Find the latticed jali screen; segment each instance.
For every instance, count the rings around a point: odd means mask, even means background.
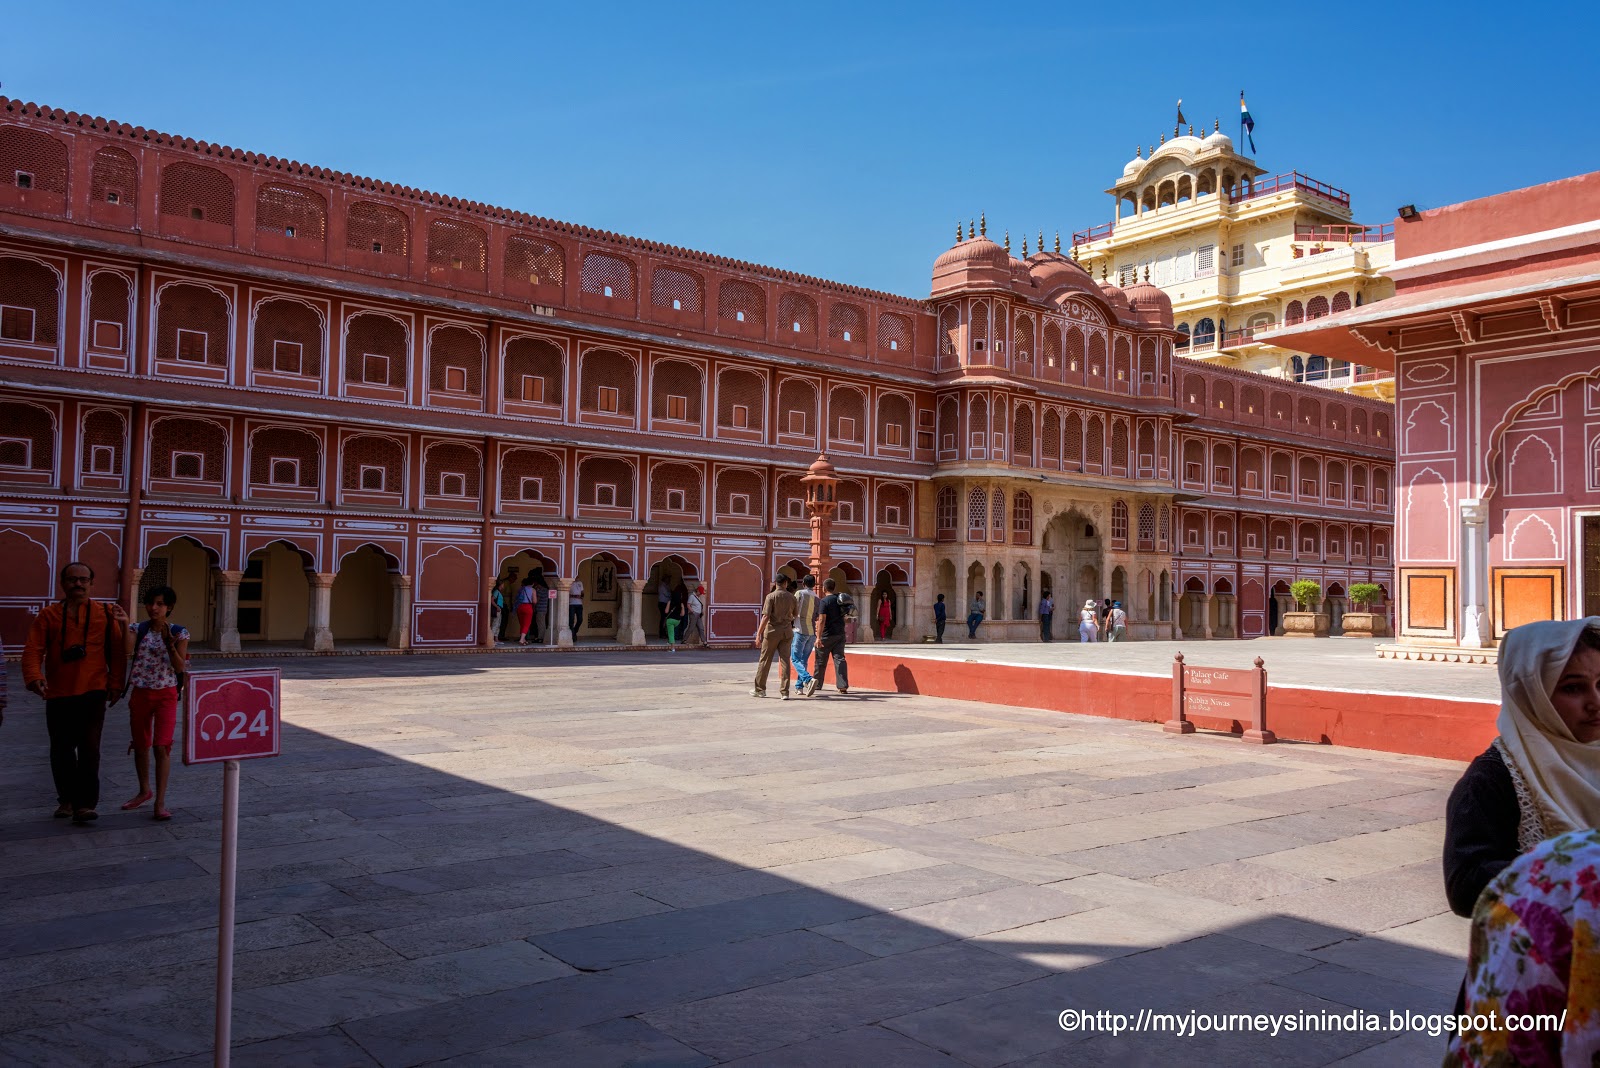
[[[126,427],[122,416],[114,411],[99,409],[89,412],[84,418],[82,428],[82,448],[81,470],[85,473],[121,475],[124,470]]]
[[[725,369],[718,374],[718,426],[761,430],[764,426],[765,391],[763,378],[755,372],[736,369]]]
[[[561,496],[561,464],[557,457],[543,450],[519,448],[507,451],[501,458],[501,496],[502,500],[552,504],[559,503]]]
[[[26,309],[32,313],[17,317],[9,312],[6,328],[0,335],[0,339],[20,341],[52,346],[58,342],[58,309],[60,297],[60,284],[56,273],[37,261],[13,257],[0,258],[0,304]]]
[[[131,303],[131,286],[127,277],[114,271],[103,270],[94,272],[90,277],[89,292],[90,343],[96,348],[108,351],[123,352],[127,351],[128,325]]]
[[[0,465],[46,472],[54,470],[54,421],[50,412],[43,407],[22,402],[0,402]]]
[[[586,411],[632,415],[635,411],[635,374],[633,361],[622,353],[607,349],[596,349],[583,354],[580,375],[580,407]]]
[[[704,305],[703,284],[697,275],[690,272],[667,267],[658,267],[653,274],[651,302],[653,307],[696,313],[702,312]]]
[[[365,434],[347,439],[343,446],[341,484],[345,490],[372,490],[382,492],[400,492],[404,485],[405,467],[405,451],[400,442],[384,436]],[[372,478],[372,468],[380,469],[381,477]]]
[[[635,297],[634,267],[627,259],[603,253],[591,252],[584,256],[580,277],[580,290],[586,294],[612,297],[618,299],[631,300]]]
[[[652,383],[652,400],[651,409],[653,418],[699,422],[701,418],[703,388],[701,371],[697,366],[678,360],[662,360],[654,364],[651,371]],[[586,359],[586,377],[590,368]]]
[[[506,239],[504,276],[507,282],[519,282],[537,286],[546,285],[560,286],[564,284],[565,269],[563,252],[558,246],[530,236],[513,234]]]
[[[235,198],[234,184],[226,174],[214,168],[184,162],[168,163],[161,173],[160,210],[163,215],[230,226],[234,224]]]
[[[429,385],[433,390],[463,393],[473,396],[482,396],[484,349],[481,335],[464,327],[446,326],[435,329],[429,336]]]
[[[315,310],[298,301],[274,298],[257,306],[252,342],[253,365],[257,371],[271,371],[317,377],[321,376],[323,343],[322,318]]]
[[[480,227],[454,220],[436,219],[429,224],[427,258],[429,266],[471,271],[480,274],[487,272],[487,236]]]
[[[156,478],[188,477],[218,483],[223,481],[227,451],[227,434],[221,426],[207,420],[178,417],[167,417],[157,420],[151,430],[149,466],[151,473]],[[178,454],[199,454],[201,460],[198,470],[192,473],[173,461]]]
[[[117,203],[131,206],[137,203],[138,181],[136,165],[132,155],[120,149],[108,146],[97,151],[91,166],[91,200],[96,203]]]
[[[695,466],[679,463],[661,463],[651,468],[650,479],[650,508],[659,511],[679,511],[698,514],[702,506],[702,472]]]
[[[204,361],[194,359],[198,354],[193,342],[186,339],[181,350],[182,358],[220,367],[227,365],[230,322],[229,305],[222,295],[206,287],[181,282],[162,287],[158,299],[157,326],[157,358],[161,360],[180,359],[180,331],[189,331],[204,337]]]
[[[41,133],[16,126],[0,126],[0,184],[18,186],[64,196],[67,188],[68,149],[64,143]]]
[[[505,398],[535,402],[559,406],[563,402],[564,358],[561,348],[549,340],[537,338],[516,338],[507,344],[505,351]]]
[[[456,495],[449,492],[456,484],[462,488],[461,497],[476,498],[480,492],[482,459],[477,449],[458,443],[438,443],[428,447],[424,461],[424,492],[431,495]]]
[[[319,195],[301,187],[284,184],[269,183],[260,187],[257,194],[256,226],[259,231],[288,235],[317,242],[325,241],[327,209],[325,200]]]
[[[283,427],[269,427],[256,430],[251,434],[249,480],[254,485],[293,485],[299,488],[314,489],[319,485],[321,442],[315,434],[302,429]],[[289,461],[287,466],[280,461]]]
[[[721,283],[718,290],[718,318],[731,323],[740,323],[764,330],[766,321],[765,308],[765,294],[761,288],[751,283],[739,280],[729,280]]]
[[[346,380],[402,388],[406,387],[409,362],[408,332],[403,324],[390,316],[376,313],[361,313],[350,319],[346,328],[344,360]]]
[[[404,214],[390,207],[366,201],[357,201],[348,208],[346,224],[346,247],[352,250],[394,256],[402,261],[408,254],[409,223]]]

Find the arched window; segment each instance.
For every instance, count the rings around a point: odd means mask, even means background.
[[[304,429],[285,427],[266,427],[253,431],[250,440],[249,482],[252,486],[303,489],[317,489],[320,481],[321,439],[316,435]]]
[[[621,257],[599,252],[591,252],[584,255],[580,275],[580,287],[583,294],[630,301],[635,298],[635,268],[630,261]]]
[[[1310,299],[1306,307],[1306,320],[1314,320],[1326,316],[1329,312],[1329,303],[1327,298],[1319,295]]]
[[[451,442],[438,442],[427,447],[423,461],[424,495],[478,501],[481,490],[482,459],[477,449],[463,443]]]
[[[1147,502],[1140,505],[1137,518],[1137,551],[1153,551],[1156,546],[1156,513],[1155,506],[1151,503]]]
[[[953,540],[958,528],[958,509],[959,505],[957,492],[953,486],[945,486],[940,488],[936,497],[936,529],[940,540]]]
[[[55,421],[51,411],[41,406],[18,401],[0,401],[0,425],[5,428],[0,435],[0,468],[46,472],[54,471],[55,445]]]
[[[1352,307],[1351,295],[1347,292],[1342,291],[1335,294],[1331,304],[1331,312],[1336,313],[1348,310]]]
[[[323,197],[309,189],[285,183],[266,183],[259,187],[257,193],[256,216],[256,228],[258,232],[292,238],[316,246],[319,254],[326,242],[327,205]]]
[[[701,421],[702,376],[698,366],[679,360],[656,360],[651,369],[651,419],[697,423]]]
[[[1129,440],[1128,427],[1125,420],[1118,418],[1113,421],[1111,451],[1111,462],[1113,469],[1125,473],[1127,469],[1129,460]]]
[[[911,320],[905,316],[892,313],[884,313],[879,316],[878,335],[878,348],[880,352],[908,352],[912,346],[913,328]]]
[[[1286,325],[1292,325],[1300,323],[1305,320],[1305,310],[1300,300],[1294,300],[1289,303],[1285,312],[1284,321]]]
[[[1033,450],[1034,420],[1032,407],[1020,405],[1016,408],[1013,420],[1012,447],[1013,455],[1019,458],[1021,462],[1030,463]]]
[[[650,469],[650,507],[653,512],[667,512],[678,513],[697,520],[702,511],[702,474],[699,468],[689,464],[672,462],[657,464]]]
[[[561,287],[564,283],[565,268],[563,251],[559,246],[541,239],[521,234],[513,234],[506,238],[503,276],[507,284]]]
[[[717,426],[723,428],[760,431],[764,428],[765,403],[765,379],[754,371],[730,368],[719,371],[717,382]]]
[[[221,170],[184,162],[173,162],[162,169],[159,203],[160,213],[164,216],[231,227],[234,223],[235,193],[233,181]]]
[[[60,281],[55,271],[35,260],[9,256],[0,258],[0,342],[56,346],[59,332]]]
[[[439,393],[476,398],[482,397],[484,353],[482,337],[475,331],[460,326],[441,326],[431,331],[428,338],[429,385],[431,390]]]
[[[403,494],[406,480],[406,457],[404,445],[392,438],[373,434],[359,434],[346,439],[342,445],[340,485],[343,491]]]
[[[765,294],[760,287],[750,282],[739,280],[728,280],[721,283],[718,290],[718,319],[730,326],[742,326],[748,330],[764,332],[766,300]]]
[[[347,209],[346,230],[346,248],[354,251],[392,258],[396,265],[404,264],[409,252],[409,222],[403,213],[388,206],[366,201],[356,201]]]
[[[560,503],[562,484],[561,464],[556,456],[543,450],[527,448],[513,448],[504,453],[501,458],[501,501],[528,504],[556,505]]]
[[[96,205],[120,205],[131,213],[137,203],[138,181],[137,165],[130,153],[107,145],[96,152],[91,169],[91,202]]]
[[[801,293],[787,292],[780,296],[779,311],[780,333],[796,340],[803,339],[814,340],[817,334],[817,311],[815,301]]]
[[[835,302],[829,306],[828,327],[829,340],[852,344],[864,344],[866,339],[865,314],[858,305],[842,302]]]
[[[627,355],[610,349],[593,349],[583,354],[580,365],[580,411],[609,415],[633,416],[635,412],[635,364]]]
[[[402,389],[407,385],[409,361],[408,331],[402,323],[388,315],[376,313],[361,313],[350,318],[346,324],[344,344],[344,369],[346,383],[362,383]]]
[[[759,473],[745,468],[725,468],[717,471],[715,488],[715,512],[718,517],[751,517],[759,519],[765,517],[765,481]]]
[[[1019,491],[1014,495],[1012,509],[1012,543],[1018,545],[1032,545],[1032,536],[1033,511],[1031,495],[1024,491]]]
[[[323,318],[316,310],[297,300],[275,298],[266,300],[256,306],[252,335],[253,366],[256,371],[317,378],[322,375],[323,331]]]
[[[174,283],[161,287],[157,299],[157,336],[156,353],[158,361],[177,361],[220,367],[227,367],[231,337],[231,318],[229,302],[218,292],[208,287],[184,283]]]
[[[829,433],[829,443],[844,443],[858,445],[866,440],[865,400],[861,391],[851,387],[837,386],[830,391],[828,403]]]
[[[953,366],[958,352],[960,320],[959,305],[950,305],[941,310],[939,318],[939,332],[938,339],[940,362],[940,367]]]
[[[818,434],[818,395],[816,387],[805,379],[787,378],[780,383],[778,396],[779,424],[779,433],[795,436],[814,437]]]
[[[704,288],[700,277],[694,273],[669,267],[657,267],[652,276],[652,286],[651,301],[652,307],[699,314],[704,309]]]
[[[634,467],[618,457],[590,457],[581,460],[578,472],[578,501],[580,505],[632,509],[634,496]]]
[[[518,337],[506,344],[504,362],[504,399],[560,407],[563,401],[565,372],[564,367],[565,362],[563,350],[552,341],[540,338]]]
[[[877,446],[895,449],[910,449],[911,405],[905,395],[896,392],[880,395],[877,425]]]
[[[968,540],[984,540],[987,526],[988,508],[988,499],[986,490],[981,487],[974,487],[968,493]]]
[[[1126,548],[1129,531],[1129,515],[1128,508],[1125,502],[1119,499],[1113,503],[1111,525],[1111,538],[1114,545],[1121,548]]]
[[[451,269],[485,275],[487,263],[487,235],[480,227],[464,222],[443,218],[430,221],[428,232],[427,263],[430,269]]]
[[[1193,338],[1195,344],[1200,345],[1210,344],[1215,340],[1216,328],[1214,321],[1209,317],[1203,317],[1195,326]]]
[[[95,270],[89,276],[89,345],[97,351],[115,353],[126,353],[128,349],[132,286],[127,276],[111,270]]]
[[[154,479],[213,483],[219,485],[223,482],[228,451],[228,435],[221,426],[208,420],[174,417],[160,417],[152,425],[148,460],[150,476]]]
[[[1081,414],[1074,410],[1069,410],[1063,415],[1064,427],[1064,467],[1069,470],[1081,470],[1084,462],[1084,438]]]
[[[86,414],[83,421],[80,473],[86,475],[119,476],[123,475],[127,430],[122,414],[109,409],[93,409]]]
[[[911,524],[910,493],[906,486],[896,483],[880,483],[877,488],[876,503],[876,526],[910,529]]]

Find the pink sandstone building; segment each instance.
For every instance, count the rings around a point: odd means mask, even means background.
[[[488,589],[509,564],[547,578],[562,622],[575,577],[587,590],[579,627],[556,640],[638,644],[655,631],[657,583],[681,579],[708,585],[712,642],[748,642],[771,572],[804,568],[809,546],[801,476],[821,451],[841,472],[830,570],[872,606],[888,598],[898,639],[930,632],[934,595],[944,593],[958,619],[974,592],[989,595],[988,639],[1038,639],[1037,599],[1051,592],[1065,621],[1086,596],[1122,599],[1135,636],[1255,637],[1271,630],[1293,578],[1318,578],[1336,601],[1352,581],[1390,582],[1392,436],[1388,404],[1175,359],[1171,303],[1154,285],[1098,283],[1070,258],[1041,250],[1025,260],[970,230],[935,262],[929,300],[894,296],[0,97],[0,627],[9,648],[54,591],[54,569],[75,557],[95,566],[97,596],[126,598],[158,581],[179,590],[178,618],[215,649],[289,640],[312,647],[447,648],[489,644]]]
[[[1506,631],[1524,622],[1600,614],[1600,177],[1599,172],[1404,216],[1396,221],[1395,297],[1274,335],[1282,343],[1395,368],[1397,384],[1399,644],[1393,656],[1484,660]]]

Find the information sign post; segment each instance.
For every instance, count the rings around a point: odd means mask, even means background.
[[[240,760],[280,755],[281,748],[280,673],[276,668],[241,671],[200,671],[188,673],[183,724],[183,757],[185,765],[223,763],[224,780],[221,878],[219,916],[214,1065],[224,1068],[229,1064],[231,1037],[231,1007],[238,831]]]

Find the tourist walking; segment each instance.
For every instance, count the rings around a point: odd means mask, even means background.
[[[682,639],[687,622],[688,611],[685,587],[680,581],[675,587],[669,586],[669,599],[665,608],[666,616],[666,631],[669,644],[675,653],[676,646]]]
[[[1109,618],[1110,634],[1107,641],[1117,642],[1126,640],[1126,614],[1119,601],[1113,603]]]
[[[943,636],[947,621],[947,608],[945,602],[945,595],[941,593],[937,595],[934,611],[937,644],[943,644]]]
[[[575,642],[583,620],[583,609],[584,585],[581,579],[574,579],[571,585],[569,593],[568,628]]]
[[[44,699],[51,768],[59,803],[53,815],[84,825],[98,818],[100,747],[106,708],[121,698],[126,669],[125,630],[128,616],[119,604],[94,602],[89,595],[95,575],[87,563],[73,562],[65,566],[58,575],[64,599],[43,607],[35,617],[27,635],[21,660],[25,687]]]
[[[815,575],[807,573],[804,577],[796,594],[797,608],[796,622],[789,655],[795,674],[796,689],[804,693],[812,678],[809,662],[816,643],[816,631],[815,626],[818,601],[815,590],[816,580]]]
[[[498,579],[489,588],[491,604],[490,615],[490,633],[493,640],[498,641],[501,632],[504,615],[507,609],[505,598]]]
[[[893,611],[890,596],[886,594],[880,598],[878,612],[877,614],[880,640],[888,640],[892,631],[893,619]]]
[[[667,626],[669,615],[668,611],[672,596],[671,584],[664,572],[658,579],[657,588],[658,614],[658,637],[664,640],[668,639],[668,633]]]
[[[533,625],[535,614],[535,607],[538,595],[533,575],[530,575],[523,579],[516,593],[515,606],[519,632],[518,645],[527,646],[529,632]]]
[[[967,620],[969,631],[969,640],[976,640],[978,628],[987,615],[983,591],[977,591],[970,605]]]
[[[162,585],[147,591],[143,598],[147,619],[128,632],[124,651],[129,662],[128,693],[131,743],[138,785],[138,793],[122,805],[123,811],[133,810],[154,799],[153,819],[160,822],[172,819],[166,804],[171,754],[180,695],[186,678],[189,637],[187,629],[169,619],[177,598],[175,590]],[[151,788],[151,766],[153,755],[155,772],[153,794]]]
[[[519,587],[519,567],[509,565],[505,576],[497,581],[496,588],[500,594],[502,610],[498,626],[494,631],[497,641],[510,641],[510,628],[516,594]]]
[[[550,591],[541,572],[535,575],[534,590],[534,613],[533,640],[537,642],[545,642],[549,640]]]
[[[705,609],[705,587],[700,585],[688,593],[685,605],[686,609],[686,620],[683,641],[687,646],[691,641],[703,647],[706,643],[703,625],[703,617]]]
[[[1045,593],[1038,604],[1040,628],[1040,637],[1042,642],[1053,642],[1052,632],[1054,604],[1053,599],[1049,593]]]
[[[791,667],[786,655],[792,644],[794,623],[798,606],[794,595],[790,590],[787,576],[780,575],[775,579],[771,590],[764,601],[758,625],[757,646],[760,652],[751,696],[765,698],[769,672],[774,656],[779,657],[780,693],[783,700],[790,698]]]
[[[851,599],[838,591],[836,581],[830,577],[823,583],[824,595],[817,607],[816,624],[817,636],[814,675],[803,692],[810,697],[826,682],[828,660],[832,659],[835,668],[837,692],[848,695],[848,674],[845,650],[845,623],[851,609]]]
[[[1098,609],[1098,628],[1100,640],[1105,641],[1109,640],[1110,634],[1110,618],[1112,607],[1112,602],[1110,598],[1105,598]]]
[[[1096,602],[1092,599],[1087,599],[1080,613],[1080,623],[1079,627],[1080,643],[1095,643],[1098,639],[1097,612]]]

